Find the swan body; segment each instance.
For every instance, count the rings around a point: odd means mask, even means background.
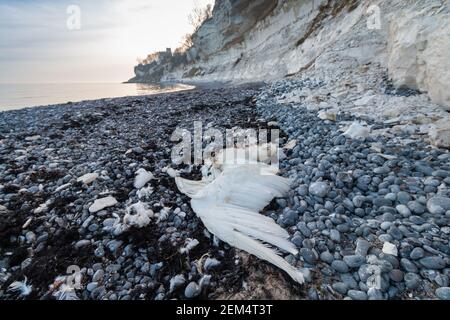
[[[278,176],[278,169],[259,161],[259,157],[251,159],[245,164],[240,164],[231,157],[223,161],[222,155],[232,153],[232,149],[226,149],[218,154],[220,161],[215,160],[210,171],[213,177],[206,178],[202,181],[190,181],[179,177],[175,178],[179,190],[191,198],[191,205],[193,210],[202,221],[210,233],[232,246],[245,251],[278,267],[288,273],[291,278],[301,284],[305,281],[303,273],[291,265],[274,250],[270,246],[275,247],[294,255],[298,255],[298,250],[289,240],[288,232],[276,224],[274,220],[259,213],[275,198],[284,196],[290,190],[290,183],[288,179]],[[266,155],[266,160],[271,155]]]

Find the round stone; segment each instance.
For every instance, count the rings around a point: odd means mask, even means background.
[[[314,196],[316,196],[320,198],[323,198],[327,196],[330,191],[330,187],[327,183],[323,182],[314,182],[316,183],[312,183],[309,188],[309,193]]]
[[[356,247],[355,254],[364,257],[366,256],[371,246],[370,242],[364,239],[358,239],[356,243]]]
[[[330,264],[334,261],[334,257],[333,256],[329,251],[325,251],[320,254],[320,260],[322,260],[322,261],[327,263]]]
[[[404,273],[401,270],[397,269],[393,269],[389,274],[390,279],[395,282],[400,282],[402,281],[404,277]]]
[[[433,256],[431,257],[427,257],[420,259],[420,264],[426,268],[429,269],[433,270],[437,270],[444,269],[446,265],[445,260],[438,256]]]
[[[301,247],[302,246],[303,238],[301,236],[297,235],[295,236],[291,239],[291,242],[297,246],[297,247]]]
[[[446,211],[450,210],[450,198],[438,197],[433,197],[428,201],[427,206],[428,211],[433,214],[445,214]]]
[[[359,196],[355,196],[352,201],[355,207],[360,208],[361,208],[366,200],[366,197],[358,195]]]
[[[417,267],[414,263],[409,260],[405,258],[401,259],[400,263],[404,270],[409,273],[416,273],[418,272],[418,268]]]
[[[365,292],[361,291],[353,290],[349,290],[347,294],[352,300],[367,300],[368,298],[367,294]]]
[[[424,257],[425,256],[425,252],[422,248],[418,247],[417,247],[413,249],[410,254],[410,258],[413,260],[418,260]]]
[[[425,207],[417,201],[409,201],[407,205],[410,210],[415,214],[418,215],[422,215],[425,211]]]
[[[334,290],[342,295],[343,295],[347,294],[349,287],[348,289],[348,285],[342,282],[337,282],[332,285],[332,287]]]
[[[397,193],[397,202],[404,205],[408,204],[409,200],[410,202],[412,198],[411,197],[408,192],[401,191]]]
[[[413,290],[418,288],[420,284],[421,281],[419,276],[415,273],[407,273],[404,277],[405,284],[407,288]]]
[[[300,255],[303,257],[304,261],[310,264],[314,264],[317,260],[317,256],[313,250],[306,248],[302,248],[300,251]]]
[[[401,240],[403,238],[403,234],[399,229],[399,228],[395,226],[391,226],[389,229],[388,234],[392,236],[394,239]]]
[[[358,268],[366,262],[364,257],[357,255],[353,255],[349,256],[344,256],[343,261],[351,268]]]
[[[304,236],[308,238],[311,237],[312,234],[311,231],[304,222],[301,222],[297,224],[297,228]]]
[[[94,274],[92,279],[93,281],[94,282],[98,282],[102,280],[104,276],[104,271],[101,269],[97,270]]]
[[[380,228],[385,231],[389,229],[392,225],[392,222],[386,221],[385,221],[381,223]]]
[[[385,198],[393,202],[395,202],[397,198],[396,194],[394,193],[389,193],[385,195]]]
[[[91,292],[95,290],[98,286],[98,283],[96,282],[92,282],[88,284],[86,288],[89,292]]]
[[[406,205],[400,204],[401,205],[397,205],[396,208],[397,212],[402,215],[402,216],[406,218],[410,216],[411,216],[411,211]]]
[[[347,264],[344,261],[340,260],[336,260],[332,262],[331,267],[335,270],[340,273],[348,273],[349,269]]]
[[[385,223],[386,222],[391,222],[395,221],[395,217],[392,213],[388,212],[387,212],[382,215],[382,218]]]
[[[338,243],[341,241],[341,236],[339,231],[335,229],[332,229],[330,232],[330,239],[335,242]]]
[[[436,295],[439,299],[444,300],[450,300],[450,287],[441,287],[436,290]]]
[[[438,286],[443,287],[447,287],[449,285],[450,281],[449,276],[442,274],[438,274],[435,278],[434,280]]]

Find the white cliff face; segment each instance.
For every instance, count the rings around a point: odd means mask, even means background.
[[[386,42],[388,31],[386,23],[382,24],[382,29],[373,32],[367,29],[367,21],[370,17],[371,4],[378,2],[367,0],[281,0],[277,1],[259,0],[252,1],[244,0],[223,0],[216,5],[213,18],[203,24],[195,36],[193,48],[188,52],[191,63],[164,75],[164,80],[186,80],[203,82],[218,81],[246,82],[251,81],[265,81],[279,79],[312,68],[322,68],[335,67],[336,61],[350,63],[355,67],[370,62],[386,62]],[[239,14],[233,13],[236,6],[240,8]],[[267,9],[255,11],[255,7]],[[391,12],[387,11],[380,14],[385,15]],[[254,5],[244,6],[250,2]],[[380,1],[385,4],[389,1]]]
[[[311,65],[324,49],[332,43],[338,36],[351,31],[352,27],[363,15],[362,9],[355,6],[356,1],[314,0],[301,0],[269,1],[257,0],[258,7],[262,7],[264,1],[271,11],[265,10],[256,15],[252,6],[245,8],[252,12],[240,13],[237,17],[231,14],[230,3],[248,3],[248,1],[224,1],[214,10],[215,18],[207,22],[198,32],[194,40],[194,49],[198,54],[199,61],[193,65],[188,67],[202,71],[190,79],[200,81],[231,81],[238,82],[268,80],[278,79],[297,72]],[[243,27],[237,29],[234,25],[248,20]],[[339,16],[345,13],[345,19]],[[338,28],[332,23],[339,23]]]
[[[346,80],[350,84],[341,86],[341,91],[347,90],[349,86],[355,85],[361,93],[378,84],[386,71],[396,87],[417,89],[428,94],[433,102],[445,108],[450,108],[450,73],[449,4],[446,0],[327,0],[223,0],[217,2],[211,19],[203,24],[193,38],[194,45],[187,53],[187,62],[176,66],[162,66],[154,77],[164,81],[211,82],[230,82],[234,83],[277,80],[289,76],[308,73],[311,77],[324,77],[328,80]]]
[[[444,5],[439,1],[432,1],[426,9],[421,11],[406,11],[391,22],[389,37],[389,59],[388,63],[389,73],[396,87],[404,87],[413,88],[428,93],[432,101],[450,110],[450,6],[448,2]]]

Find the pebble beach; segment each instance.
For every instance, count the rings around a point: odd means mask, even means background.
[[[307,299],[311,300],[450,299],[450,258],[450,154],[447,149],[433,147],[424,139],[409,139],[406,132],[393,136],[371,135],[349,138],[340,127],[360,119],[349,113],[340,112],[332,116],[321,116],[305,103],[280,103],[278,98],[292,88],[318,88],[321,82],[301,80],[282,80],[274,84],[196,90],[148,96],[105,99],[0,112],[0,299],[28,299],[157,300],[180,299]],[[179,170],[184,178],[201,179],[200,167],[171,164],[171,150],[175,143],[169,139],[177,127],[193,130],[195,120],[222,131],[233,128],[281,129],[280,147],[285,146],[279,173],[293,182],[288,197],[274,200],[261,214],[271,217],[291,235],[290,239],[299,249],[299,256],[284,256],[291,265],[310,270],[306,285],[295,284],[280,270],[254,257],[214,240],[192,210],[188,198],[179,192],[168,168]],[[129,207],[140,203],[152,216],[151,223],[142,228],[134,226],[123,229],[118,227]],[[152,177],[136,189],[135,178],[139,171],[151,173]],[[386,128],[386,123],[369,120],[373,130]],[[67,280],[76,280],[77,286],[68,288]],[[13,290],[19,281],[25,288]],[[78,277],[70,279],[74,267]]]

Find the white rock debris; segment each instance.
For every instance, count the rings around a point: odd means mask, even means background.
[[[382,249],[383,253],[391,255],[396,256],[398,255],[398,251],[397,247],[393,244],[389,242],[385,242]]]
[[[34,213],[37,214],[41,214],[45,212],[47,212],[48,208],[48,207],[51,203],[51,200],[49,200],[44,203],[40,205],[39,206],[39,207],[34,210]]]
[[[407,87],[427,92],[433,102],[441,105],[450,110],[450,60],[448,56],[450,49],[450,12],[442,12],[443,7],[438,1],[423,10],[404,10],[392,21],[389,27],[388,50],[389,57],[388,64],[389,75],[397,87]]]
[[[366,139],[370,134],[370,128],[358,122],[353,122],[350,126],[344,133],[343,135],[348,138],[353,139]]]
[[[338,120],[337,119],[337,113],[334,111],[320,111],[318,115],[319,118],[323,120],[334,121]]]
[[[57,193],[70,187],[71,185],[71,183],[67,183],[67,184],[62,185],[56,189],[55,189],[54,193]]]
[[[36,141],[42,138],[41,137],[40,135],[33,135],[35,136],[30,136],[25,138],[25,140],[31,142]]]
[[[295,148],[297,144],[297,140],[294,139],[294,140],[289,141],[284,147],[284,149],[289,150],[291,150]]]
[[[438,147],[449,148],[450,150],[450,119],[442,119],[432,125],[429,134],[431,141],[432,144]]]
[[[77,182],[80,182],[84,184],[84,185],[88,185],[95,181],[99,176],[98,173],[89,173],[82,176],[77,179]]]
[[[89,212],[91,213],[95,213],[102,210],[106,208],[115,206],[118,202],[117,201],[114,197],[110,196],[107,197],[95,200],[93,204],[89,207]]]

